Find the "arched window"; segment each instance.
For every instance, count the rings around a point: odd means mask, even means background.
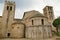
[[[44,20],[42,18],[41,21],[42,25],[44,25]]]
[[[10,8],[10,11],[12,11],[12,5]]]
[[[10,33],[8,33],[7,36],[10,37]]]
[[[9,10],[9,6],[7,6],[7,10]]]
[[[33,26],[33,22],[34,22],[32,19],[32,24]]]

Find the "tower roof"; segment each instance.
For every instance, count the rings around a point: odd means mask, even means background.
[[[43,14],[35,10],[31,10],[33,11],[29,11],[25,12],[23,17],[24,19],[34,17],[45,17]]]
[[[15,1],[13,0],[4,0],[7,1]]]
[[[14,4],[16,3],[12,0],[5,0],[5,3],[8,4]]]
[[[43,10],[47,7],[52,7],[53,9],[53,6],[45,6],[43,9]]]
[[[38,14],[36,14],[30,18],[34,18],[37,17],[41,17],[48,18],[41,13]]]

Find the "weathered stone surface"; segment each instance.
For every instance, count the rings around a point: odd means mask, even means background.
[[[18,38],[23,38],[24,36],[24,24],[20,23],[13,23],[11,27],[10,34],[12,35],[9,37],[15,38],[13,37]]]
[[[25,34],[26,38],[42,38],[40,39],[52,37],[51,30],[49,29],[52,29],[46,26],[42,27],[44,26],[40,26],[36,27],[27,27],[26,30],[26,36]]]
[[[24,38],[25,37],[25,38],[30,38],[30,39],[21,39],[21,40],[30,40],[31,39],[32,40],[31,38],[34,38],[33,40],[39,40],[44,38],[49,38],[52,37],[52,33],[51,33],[52,28],[51,27],[52,27],[52,24],[48,22],[51,21],[52,22],[53,19],[49,20],[50,19],[50,17],[48,18],[49,15],[48,16],[47,15],[45,15],[45,12],[44,15],[37,11],[33,10],[32,11],[25,12],[25,14],[24,14],[23,19],[16,20],[14,19],[14,14],[15,14],[15,2],[5,1],[5,5],[4,6],[3,16],[2,17],[0,17],[1,20],[0,20],[1,23],[0,23],[0,38],[9,38],[7,40],[9,39],[10,40],[10,38]],[[52,19],[53,17],[52,15],[50,15]],[[48,7],[50,7],[49,5]],[[40,39],[38,39],[39,37]],[[20,40],[20,39],[18,39],[18,40]],[[37,38],[37,39],[34,39]],[[46,10],[47,11],[47,9]],[[53,9],[52,9],[53,10]],[[48,11],[49,11],[49,10]],[[47,13],[48,14],[48,13]],[[49,20],[49,21],[48,21]],[[3,39],[2,39],[3,40]],[[13,40],[14,40],[14,39]],[[17,40],[17,39],[16,39]]]

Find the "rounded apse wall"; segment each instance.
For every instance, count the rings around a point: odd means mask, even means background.
[[[24,36],[24,24],[22,23],[13,23],[11,26],[11,30],[10,34],[11,36],[9,37],[18,38],[23,38]]]

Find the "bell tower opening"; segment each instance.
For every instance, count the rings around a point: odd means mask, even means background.
[[[9,6],[7,6],[7,10],[9,10]]]
[[[48,19],[49,22],[52,22],[54,20],[54,16],[53,7],[51,6],[46,6],[43,10],[44,14]]]
[[[12,5],[10,8],[10,11],[12,11]]]

